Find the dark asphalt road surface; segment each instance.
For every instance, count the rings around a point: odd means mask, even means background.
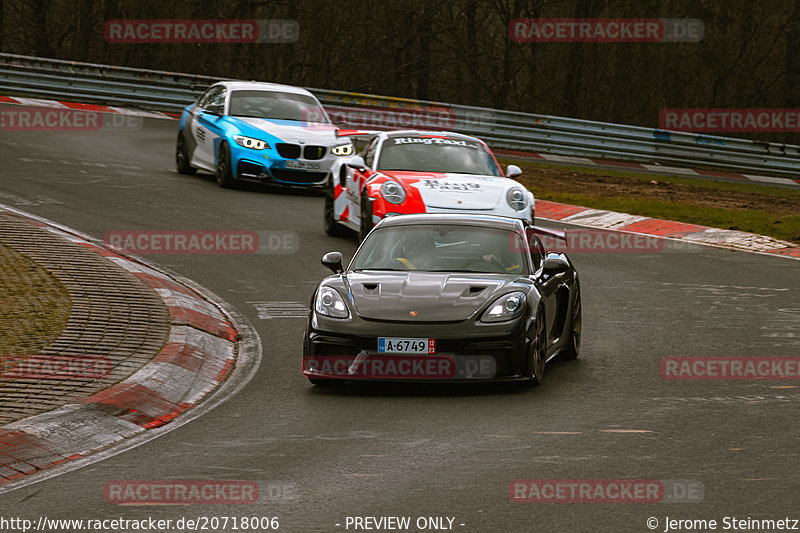
[[[648,531],[647,518],[656,517],[663,532],[665,519],[716,519],[720,530],[723,517],[771,519],[799,517],[800,430],[795,423],[800,405],[799,381],[670,381],[661,378],[658,362],[668,356],[800,356],[800,263],[787,259],[695,246],[649,253],[573,255],[581,276],[584,308],[583,346],[580,360],[549,364],[543,385],[533,390],[504,385],[457,387],[410,385],[357,385],[323,390],[311,387],[299,373],[303,318],[265,318],[279,308],[307,304],[316,284],[328,271],[318,262],[324,251],[339,250],[349,259],[355,249],[355,240],[328,237],[322,230],[322,197],[266,189],[222,190],[209,175],[181,176],[172,169],[177,121],[147,120],[140,131],[60,132],[0,132],[0,201],[98,237],[115,230],[288,230],[298,233],[299,251],[283,255],[149,255],[150,259],[206,286],[251,320],[263,342],[263,361],[254,379],[236,396],[199,419],[132,450],[66,474],[0,496],[0,517],[95,518],[279,516],[281,531],[344,531],[347,516],[455,517],[452,529],[464,532],[515,531]],[[685,480],[703,488],[701,501],[682,503],[517,503],[509,500],[508,485],[514,479],[616,479]],[[208,480],[255,480],[262,486],[259,503],[248,505],[119,506],[104,502],[103,485],[114,480]]]

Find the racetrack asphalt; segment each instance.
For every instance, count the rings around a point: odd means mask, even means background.
[[[800,345],[800,274],[797,261],[701,246],[667,247],[655,253],[586,253],[571,256],[580,272],[584,306],[583,346],[580,360],[550,364],[542,386],[528,390],[502,385],[467,387],[359,385],[322,390],[309,386],[299,373],[303,319],[298,317],[326,270],[318,261],[325,251],[337,250],[352,258],[355,240],[329,237],[322,231],[322,198],[317,195],[253,187],[242,190],[220,190],[209,175],[185,176],[174,173],[172,159],[177,123],[146,119],[142,130],[85,132],[3,132],[0,141],[3,164],[0,200],[102,239],[107,232],[130,230],[215,230],[293,232],[298,246],[288,253],[147,255],[152,260],[212,290],[253,323],[263,343],[263,361],[255,376],[241,392],[209,413],[154,440],[103,461],[0,496],[4,516],[67,518],[218,516],[279,516],[281,531],[343,531],[347,516],[450,516],[457,531],[645,531],[647,518],[738,517],[779,518],[796,512],[799,430],[790,423],[800,401],[796,381],[669,381],[661,378],[658,363],[667,356],[796,356]],[[508,486],[514,479],[636,479],[685,480],[703,486],[701,501],[668,504],[528,504],[509,501]],[[123,507],[105,502],[102,488],[112,480],[254,480],[262,487],[259,502],[247,505],[149,506]]]

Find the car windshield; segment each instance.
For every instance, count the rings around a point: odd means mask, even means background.
[[[352,261],[351,269],[359,270],[453,272],[472,272],[527,275],[528,271],[523,240],[517,232],[478,226],[432,224],[385,227],[377,229],[371,233]]]
[[[496,176],[503,175],[491,154],[483,144],[473,141],[431,136],[403,136],[389,138],[384,141],[376,168],[378,170],[441,172]]]
[[[325,112],[314,98],[306,95],[264,90],[240,90],[232,92],[230,97],[229,114],[232,116],[287,120],[328,123],[330,122]]]

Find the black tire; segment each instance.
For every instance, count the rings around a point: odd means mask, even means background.
[[[216,181],[219,186],[223,188],[231,188],[235,187],[235,183],[232,171],[232,164],[229,147],[226,143],[222,143],[219,149],[219,153],[217,158],[216,177]]]
[[[534,334],[529,347],[528,354],[526,359],[525,374],[526,379],[523,383],[524,386],[532,387],[540,384],[543,378],[546,364],[546,358],[547,343],[544,310],[540,307],[537,311],[534,323]]]
[[[369,233],[373,227],[372,216],[373,216],[372,205],[367,194],[366,190],[364,190],[361,195],[360,218],[360,224],[358,238],[359,242],[363,242],[363,241]]]
[[[324,212],[323,225],[326,233],[331,236],[340,237],[345,236],[346,228],[335,221],[334,216],[334,198],[335,200],[332,177],[325,189],[324,198]]]
[[[580,348],[582,321],[582,308],[579,282],[576,280],[573,300],[572,305],[572,309],[570,329],[570,343],[562,353],[561,358],[569,360],[578,358]]]
[[[185,145],[185,139],[183,131],[179,131],[177,138],[175,159],[177,172],[181,174],[192,175],[196,173],[197,169],[193,167],[189,164],[189,157]]]

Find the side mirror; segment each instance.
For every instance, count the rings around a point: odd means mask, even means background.
[[[544,270],[550,273],[555,274],[565,272],[569,270],[570,266],[568,262],[564,258],[558,254],[550,253],[545,259],[543,266]]]
[[[328,252],[323,256],[321,261],[324,266],[328,268],[336,274],[343,272],[342,261],[342,254],[339,252]]]
[[[506,171],[506,177],[510,178],[514,178],[519,176],[522,175],[522,171],[520,167],[512,164],[513,165],[508,165]]]
[[[204,110],[204,112],[210,114],[218,116],[222,116],[224,112],[224,105],[220,104],[208,104]]]
[[[362,171],[366,169],[366,164],[362,156],[355,155],[357,156],[352,156],[346,164],[350,167]]]

